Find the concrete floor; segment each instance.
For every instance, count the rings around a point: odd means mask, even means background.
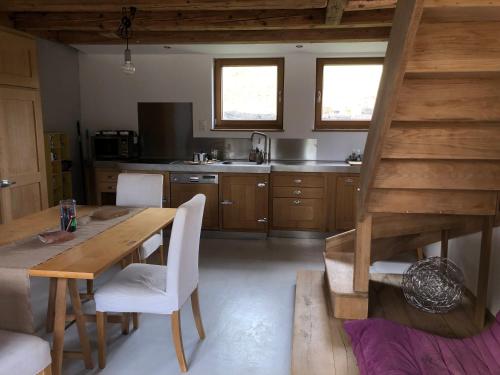
[[[202,239],[200,253],[200,301],[204,325],[207,336],[203,342],[198,339],[189,302],[185,304],[181,313],[184,344],[190,374],[213,375],[251,374],[256,375],[290,375],[292,329],[296,273],[298,269],[323,269],[322,253],[324,249],[324,240],[272,238],[265,240]],[[139,330],[133,331],[127,336],[121,335],[119,324],[108,325],[107,367],[103,370],[98,370],[97,363],[95,324],[88,324],[96,369],[89,371],[84,368],[82,361],[65,359],[64,374],[180,374],[171,338],[170,317],[142,314]],[[35,306],[45,306],[47,283],[33,280],[32,294],[40,301]],[[73,324],[66,333],[66,349],[77,350],[79,346],[76,328]],[[44,309],[39,309],[36,313],[37,320],[43,320]],[[84,309],[93,309],[90,303]],[[103,275],[103,280],[112,275]]]

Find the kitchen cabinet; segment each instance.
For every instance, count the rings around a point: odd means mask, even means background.
[[[320,173],[272,173],[272,229],[281,230],[292,230],[325,231],[325,226],[326,186],[325,175]]]
[[[219,193],[217,184],[179,184],[171,184],[171,206],[176,208],[193,197],[197,194],[204,194],[206,197],[203,219],[203,229],[219,229]]]
[[[269,174],[245,174],[237,173],[231,174],[225,173],[220,176],[220,194],[221,216],[222,229],[229,230],[267,232],[268,224],[268,196]]]
[[[47,176],[44,149],[44,141],[41,102],[40,98],[36,56],[36,41],[32,36],[2,27],[0,34],[0,181],[0,224],[9,222],[48,207]]]
[[[360,181],[359,175],[337,175],[336,179],[335,204],[335,226],[337,230],[349,230],[354,228],[355,226],[357,203],[357,191],[359,187]]]
[[[96,200],[97,205],[116,205],[116,194],[117,182],[118,176],[120,172],[118,169],[104,168],[95,168],[94,173]]]
[[[6,31],[4,29],[0,31],[0,59],[0,84],[5,85],[37,89],[39,86],[36,52],[37,52],[35,39],[29,35],[13,30]]]

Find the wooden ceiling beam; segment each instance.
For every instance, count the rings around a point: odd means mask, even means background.
[[[346,6],[349,0],[329,0],[326,9],[326,13],[325,20],[326,24],[340,25],[343,13]]]
[[[325,8],[327,0],[212,0],[170,0],[166,1],[156,0],[63,0],[56,1],[52,0],[2,0],[0,3],[0,11],[17,12],[109,12],[120,11],[123,6],[134,6],[141,10],[148,11],[170,11],[199,10],[242,10],[265,9],[300,9]]]
[[[391,8],[395,8],[396,4],[397,4],[397,0],[349,0],[345,7],[345,11],[357,11],[375,9]],[[402,0],[405,1],[407,0]]]
[[[308,9],[306,10],[265,10],[243,11],[219,11],[159,12],[150,12],[138,11],[135,17],[133,27],[134,31],[188,31],[211,30],[251,30],[296,29],[343,27],[371,27],[390,26],[395,11],[391,9],[351,12],[345,13],[340,25],[333,25],[325,22],[325,12],[321,9]],[[29,32],[34,31],[58,31],[62,30],[71,31],[116,31],[121,18],[121,13],[61,13],[17,13],[13,16],[15,28]]]
[[[193,44],[216,43],[301,43],[314,42],[318,43],[340,41],[349,42],[372,41],[387,41],[390,33],[390,27],[378,27],[374,28],[341,28],[319,29],[277,30],[268,30],[246,31],[237,30],[231,31],[180,31],[172,32],[136,31],[130,41],[131,44]],[[41,31],[34,34],[44,38],[57,41],[66,44],[120,44],[124,42],[113,32],[90,32],[68,31]]]

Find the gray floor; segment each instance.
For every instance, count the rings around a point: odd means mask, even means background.
[[[203,342],[199,341],[188,301],[181,312],[184,344],[189,367],[189,374],[218,375],[246,374],[271,375],[290,375],[291,343],[296,271],[300,269],[323,269],[322,255],[325,241],[272,238],[267,240],[239,240],[203,239],[200,252],[200,300],[203,319],[207,337]],[[64,360],[64,374],[179,374],[179,370],[172,341],[169,317],[142,314],[140,328],[127,336],[121,335],[118,325],[108,325],[108,348],[107,365],[104,370],[85,370],[82,361]],[[65,349],[79,349],[76,327],[72,326],[67,330]],[[39,281],[33,283],[33,293],[39,300],[38,306],[45,306],[43,300],[46,296],[46,284]],[[87,324],[92,343],[94,362],[97,362],[95,325]],[[44,310],[36,311],[38,320],[42,321]],[[92,309],[91,305],[87,304],[86,309]]]

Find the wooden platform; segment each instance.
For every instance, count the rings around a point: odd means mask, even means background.
[[[327,297],[325,276],[323,271],[298,271],[297,278],[292,353],[292,375],[343,375],[358,374],[356,360],[352,351],[349,339],[343,328],[343,320],[333,318]],[[472,302],[469,298],[464,298],[464,304],[458,309],[450,313],[442,315],[436,315],[420,312],[406,303],[399,285],[400,276],[394,275],[381,275],[370,281],[370,299],[369,316],[384,318],[438,335],[457,338],[468,337],[480,331],[473,324]]]

